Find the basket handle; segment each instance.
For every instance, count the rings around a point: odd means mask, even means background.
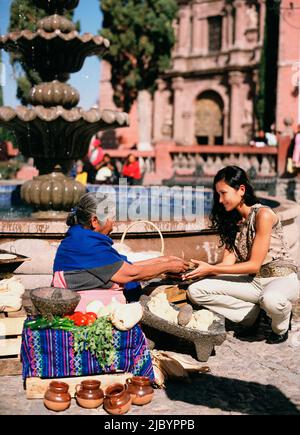
[[[153,222],[144,220],[142,220],[134,222],[127,227],[123,233],[120,243],[123,244],[128,231],[131,228],[135,225],[141,223],[149,224],[157,230],[160,236],[161,242],[161,254],[163,257],[165,247],[164,240],[163,236],[160,230]]]

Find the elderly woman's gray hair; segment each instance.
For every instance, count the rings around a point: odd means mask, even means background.
[[[72,226],[78,224],[88,227],[91,225],[91,220],[95,215],[101,224],[105,223],[106,219],[114,217],[115,215],[112,204],[107,210],[107,202],[103,202],[107,200],[107,196],[102,193],[94,193],[90,192],[85,194],[81,197],[79,202],[75,208],[70,212],[67,218],[66,223],[68,226]],[[104,209],[104,204],[106,204],[106,212]]]

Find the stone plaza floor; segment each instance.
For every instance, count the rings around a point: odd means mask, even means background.
[[[258,337],[241,340],[235,337],[233,331],[228,331],[226,341],[220,346],[216,347],[215,352],[204,365],[210,367],[211,373],[193,374],[186,380],[169,380],[166,385],[166,389],[156,390],[153,401],[144,407],[133,406],[127,415],[134,416],[144,415],[155,416],[222,415],[238,414],[251,415],[300,415],[300,302],[294,308],[294,319],[292,329],[286,342],[281,344],[271,345],[265,343],[265,336],[270,330],[268,324],[261,322]],[[24,391],[21,377],[0,377],[0,415],[40,415],[55,414],[44,407],[42,400],[27,400]],[[60,413],[66,415],[107,415],[102,407],[96,410],[88,410],[80,408],[73,399],[70,409]]]

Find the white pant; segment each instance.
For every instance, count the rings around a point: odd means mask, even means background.
[[[290,313],[292,309],[292,303],[296,302],[299,297],[299,283],[296,272],[284,277],[260,278],[247,275],[222,275],[214,277],[210,277],[197,281],[189,286],[187,294],[188,298],[194,303],[208,308],[212,311],[220,314],[232,321],[237,323],[241,322],[246,326],[253,324],[261,308],[265,310],[267,314],[272,320],[272,330],[278,334],[283,334],[288,330]]]

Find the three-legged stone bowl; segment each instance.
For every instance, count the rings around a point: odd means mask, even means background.
[[[207,331],[202,331],[174,324],[155,315],[149,310],[148,305],[151,296],[142,295],[139,302],[143,305],[144,312],[142,320],[142,324],[146,326],[145,331],[148,339],[147,331],[155,330],[155,334],[151,334],[150,340],[155,346],[155,340],[158,335],[163,334],[164,336],[164,340],[168,340],[168,335],[177,338],[177,341],[186,341],[194,343],[197,359],[202,362],[206,362],[210,356],[215,346],[221,345],[226,340],[225,321],[225,317],[215,314],[218,319],[214,321]],[[176,305],[171,303],[170,305],[177,309]]]

